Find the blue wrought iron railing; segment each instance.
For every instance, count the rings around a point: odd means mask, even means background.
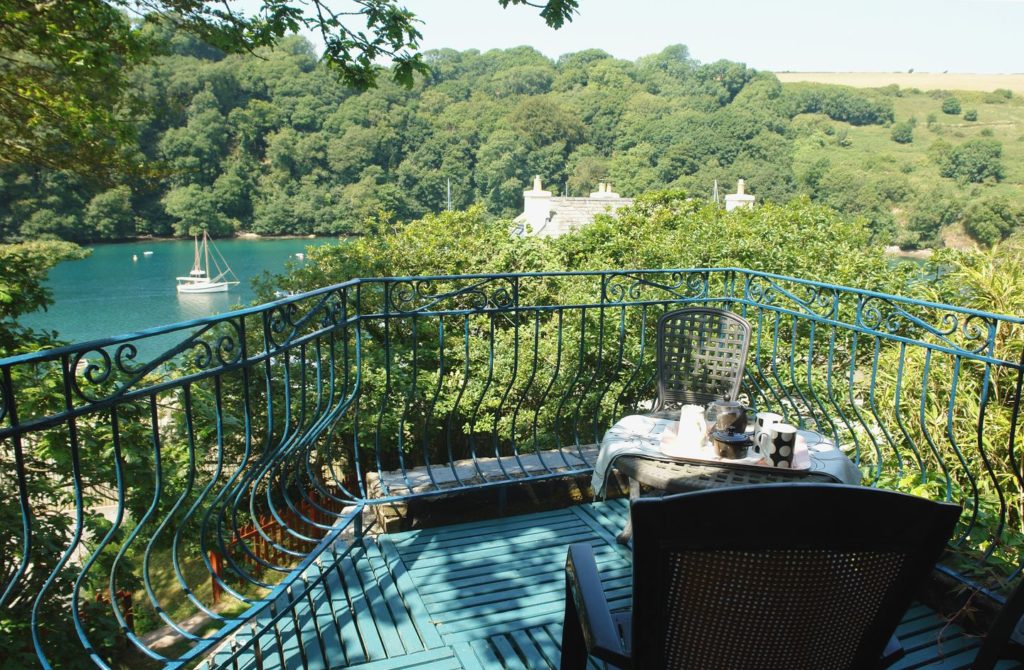
[[[24,632],[22,653],[46,667],[63,664],[68,653],[104,667],[127,646],[167,667],[189,666],[258,615],[261,627],[287,626],[293,587],[322,552],[337,552],[339,535],[362,531],[365,505],[588,472],[603,432],[623,414],[642,412],[655,396],[654,327],[661,312],[686,304],[709,304],[737,311],[753,323],[754,335],[743,387],[747,402],[832,436],[862,468],[867,483],[960,502],[966,508],[944,569],[987,591],[1018,577],[1024,535],[1020,400],[1024,370],[1024,319],[739,269],[693,269],[358,279],[257,307],[124,336],[0,360],[0,614]],[[159,646],[144,631],[161,627],[171,646]],[[152,342],[177,342],[158,355],[144,356]],[[197,612],[205,614],[205,630],[184,623]],[[242,643],[234,657],[251,653]]]

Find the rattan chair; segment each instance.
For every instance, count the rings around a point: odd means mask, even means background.
[[[737,400],[745,367],[752,328],[744,318],[730,311],[714,308],[698,307],[675,310],[662,315],[657,324],[657,371],[658,397],[653,411],[660,412],[677,409],[686,404],[707,404],[718,399]]]
[[[929,573],[953,531],[960,514],[959,506],[877,489],[819,484],[779,484],[711,490],[632,502],[634,526],[632,612],[609,613],[591,544],[572,544],[566,564],[566,611],[563,631],[561,669],[584,669],[590,655],[621,668],[805,670],[878,667],[899,657],[901,649],[892,636],[920,583]]]

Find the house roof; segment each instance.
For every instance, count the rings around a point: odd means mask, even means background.
[[[611,197],[551,197],[549,212],[545,225],[541,229],[531,231],[535,235],[557,236],[592,222],[596,214],[609,213],[615,213],[619,208],[633,204],[633,198]],[[527,220],[524,212],[515,218],[515,223],[525,224]]]

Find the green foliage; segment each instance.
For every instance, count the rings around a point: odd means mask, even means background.
[[[956,115],[961,113],[961,104],[958,98],[951,96],[945,98],[942,103],[942,112],[949,115]]]
[[[964,112],[963,117],[965,121],[973,122],[978,120],[978,114],[976,109],[969,109]]]
[[[1003,197],[994,197],[983,200],[976,200],[970,203],[963,213],[963,222],[965,230],[976,240],[986,246],[991,246],[1008,237],[1024,223],[1024,210],[1013,205]]]
[[[68,242],[33,242],[14,245],[0,245],[0,351],[5,355],[14,355],[34,349],[37,335],[32,331],[17,324],[17,319],[22,315],[46,308],[52,301],[51,292],[43,283],[50,269],[60,261],[85,258],[89,252]]]
[[[84,224],[101,239],[124,239],[135,235],[135,223],[130,190],[127,186],[120,186],[97,194],[91,199],[86,208],[83,219]]]
[[[1013,92],[1008,89],[997,89],[985,95],[983,101],[988,104],[1002,104],[1013,98]]]
[[[890,135],[893,141],[900,144],[910,144],[913,140],[913,136],[914,124],[909,121],[902,122],[893,124]]]
[[[1002,144],[995,140],[985,139],[969,140],[955,147],[937,143],[932,155],[938,164],[941,176],[955,179],[962,183],[981,183],[987,181],[1000,181],[1004,176],[1004,170],[1001,159],[1002,153]]]
[[[894,110],[891,100],[875,96],[863,90],[842,86],[804,83],[792,85],[786,88],[786,98],[794,114],[805,113],[822,113],[837,121],[844,121],[856,126],[892,122],[894,118]]]
[[[64,2],[35,2],[31,0],[13,0],[0,4],[0,122],[0,166],[24,162],[60,169],[76,165],[88,165],[96,177],[107,177],[113,171],[132,168],[132,162],[116,149],[131,136],[132,126],[123,119],[126,103],[123,97],[128,81],[124,68],[144,58],[149,51],[144,39],[132,29],[127,18],[113,5],[95,0],[68,0]]]
[[[223,237],[234,233],[234,228],[231,222],[219,211],[211,190],[196,184],[189,185],[173,189],[164,196],[163,203],[167,213],[178,220],[174,223],[174,233],[180,236],[195,236],[205,230],[215,237]]]
[[[950,225],[958,221],[964,206],[950,190],[934,188],[917,195],[907,226],[912,237],[903,239],[903,248],[934,247],[941,245],[939,234],[942,228]]]
[[[381,59],[390,60],[392,81],[407,87],[414,86],[414,74],[427,75],[430,71],[420,50],[419,19],[395,0],[356,0],[343,10],[318,0],[309,5],[299,0],[265,0],[248,9],[217,0],[70,0],[43,2],[13,0],[0,5],[0,126],[0,165],[24,163],[75,170],[110,181],[115,175],[140,172],[139,157],[124,151],[134,129],[125,116],[143,111],[127,95],[131,70],[162,52],[217,60],[225,53],[246,53],[283,44],[287,35],[304,29],[319,34],[324,44],[324,61],[344,85],[363,90],[377,86]],[[516,0],[498,0],[501,6],[526,4],[540,8],[540,15],[549,26],[559,28],[574,17],[578,0],[549,0],[542,4]],[[137,12],[148,11],[141,29],[132,29],[125,11]],[[172,25],[176,33],[170,35],[165,26]]]
[[[596,50],[567,55],[555,62],[529,47],[481,52],[438,51],[424,54],[433,72],[409,90],[385,79],[366,92],[340,88],[329,70],[316,62],[309,44],[301,38],[281,39],[274,50],[257,49],[256,57],[224,54],[164,22],[147,22],[140,30],[161,55],[131,73],[131,83],[150,110],[138,123],[138,140],[131,153],[154,170],[156,179],[125,179],[113,187],[96,185],[73,174],[18,165],[0,169],[6,200],[0,203],[0,239],[54,237],[82,241],[120,238],[130,234],[186,235],[205,228],[218,237],[242,229],[263,234],[363,234],[377,217],[409,221],[445,209],[449,179],[454,208],[483,204],[492,215],[513,216],[521,211],[522,193],[537,173],[554,189],[584,196],[600,181],[610,181],[626,197],[672,185],[708,194],[715,179],[724,185],[743,177],[762,200],[784,201],[796,193],[787,104],[777,79],[728,61],[699,65],[679,44],[632,64]]]

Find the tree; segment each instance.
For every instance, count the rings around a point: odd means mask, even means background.
[[[98,194],[89,203],[84,214],[84,222],[94,233],[99,239],[122,239],[135,235],[135,223],[131,200],[131,191],[125,186],[119,186]]]
[[[961,111],[961,106],[960,101],[955,97],[951,96],[944,99],[942,105],[942,110],[945,114],[952,115],[958,115]]]
[[[380,58],[390,60],[393,80],[410,87],[415,73],[429,73],[419,48],[420,33],[416,16],[393,0],[353,0],[351,12],[333,8],[329,0],[264,0],[251,16],[239,11],[239,2],[215,0],[11,0],[0,5],[0,54],[5,65],[0,70],[0,164],[26,162],[77,169],[103,177],[114,171],[140,167],[118,151],[131,136],[132,127],[124,118],[134,105],[126,96],[130,70],[156,54],[153,43],[132,27],[124,11],[140,7],[148,12],[145,22],[167,22],[225,52],[240,53],[278,44],[288,34],[304,29],[319,33],[325,44],[324,60],[336,71],[342,84],[362,90],[377,85]],[[558,29],[576,13],[579,0],[548,0],[540,5],[528,0],[498,0],[500,5],[534,5],[547,25]]]
[[[908,121],[893,124],[891,131],[891,139],[895,142],[902,144],[907,144],[913,142],[913,135],[914,125]]]
[[[1002,146],[999,141],[987,139],[977,139],[968,141],[954,147],[942,144],[934,151],[940,170],[941,176],[955,179],[963,183],[981,183],[987,180],[1000,181],[1004,175],[1004,169],[1001,160]]]
[[[971,203],[963,212],[963,221],[965,229],[976,240],[987,246],[991,246],[1006,238],[1024,223],[1024,210],[1009,203],[1005,198],[995,197],[985,200],[977,200]]]
[[[978,114],[976,109],[969,109],[964,112],[963,117],[965,121],[973,122],[978,120]]]
[[[170,190],[162,200],[167,213],[179,220],[174,225],[174,233],[180,236],[194,236],[206,230],[215,238],[234,234],[235,225],[219,211],[211,190],[195,184],[187,185]]]

